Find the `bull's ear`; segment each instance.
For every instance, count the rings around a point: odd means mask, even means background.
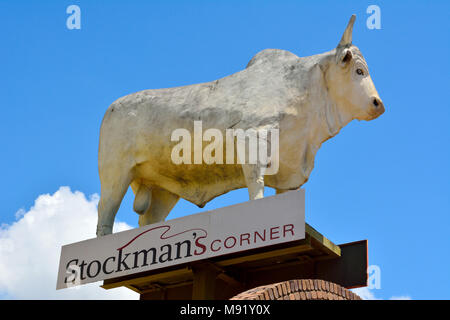
[[[344,49],[341,53],[340,60],[339,58],[341,66],[345,67],[346,66],[349,64],[353,57],[353,55],[350,49]]]
[[[352,34],[353,26],[357,15],[353,14],[350,19],[342,37],[337,47],[339,48],[342,47],[346,47],[351,45],[352,43]]]

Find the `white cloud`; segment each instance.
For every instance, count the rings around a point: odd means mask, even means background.
[[[25,209],[22,208],[20,209],[15,213],[15,217],[16,219],[20,219],[26,212]]]
[[[79,191],[72,192],[69,187],[62,187],[52,195],[48,194],[40,195],[36,200],[33,207],[28,211],[21,209],[16,216],[18,220],[11,225],[3,224],[0,228],[0,297],[16,299],[137,299],[138,295],[134,292],[125,288],[106,290],[99,287],[100,282],[81,286],[81,287],[56,291],[56,280],[61,246],[67,244],[95,237],[97,218],[97,211],[98,195],[94,194],[88,199]],[[117,222],[114,226],[114,232],[126,230],[132,228],[125,223]]]
[[[371,290],[366,287],[362,287],[364,288],[358,288],[350,290],[352,291],[358,295],[364,300],[378,300],[375,296]]]
[[[373,291],[373,290],[370,289],[366,287],[362,287],[364,288],[358,288],[350,290],[352,291],[358,295],[364,300],[381,300],[381,298],[376,297]],[[409,296],[406,295],[402,296],[393,296],[388,300],[409,300],[413,299]]]

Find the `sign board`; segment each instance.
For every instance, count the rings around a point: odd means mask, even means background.
[[[57,289],[61,289],[98,281],[142,272],[175,265],[287,242],[305,239],[305,198],[304,189],[277,195],[179,218],[68,245],[62,246],[57,283]]]

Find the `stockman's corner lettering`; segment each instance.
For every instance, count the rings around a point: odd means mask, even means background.
[[[57,289],[64,288],[165,267],[270,245],[303,239],[305,236],[304,189],[299,190],[223,208],[113,234],[68,245],[62,247],[57,285]],[[234,221],[240,221],[239,225]]]

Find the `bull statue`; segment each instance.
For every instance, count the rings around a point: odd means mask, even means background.
[[[306,182],[314,166],[314,158],[322,143],[334,136],[353,119],[369,121],[376,118],[384,112],[384,106],[371,79],[366,62],[358,48],[352,45],[352,31],[355,18],[353,14],[337,47],[331,51],[307,57],[299,57],[287,50],[267,49],[256,54],[242,71],[212,82],[165,89],[145,90],[119,98],[107,109],[101,125],[98,160],[101,192],[98,208],[97,236],[111,234],[116,213],[130,184],[135,196],[133,208],[139,215],[139,226],[164,221],[180,197],[201,207],[214,198],[235,189],[248,187],[250,201],[263,197],[264,186],[272,187],[279,193],[299,188]],[[201,121],[202,129],[214,128],[223,133],[228,129],[278,130],[279,161],[276,173],[264,174],[270,164],[260,162],[248,163],[174,163],[172,156],[174,145],[172,133],[179,128],[192,131],[196,121]]]

